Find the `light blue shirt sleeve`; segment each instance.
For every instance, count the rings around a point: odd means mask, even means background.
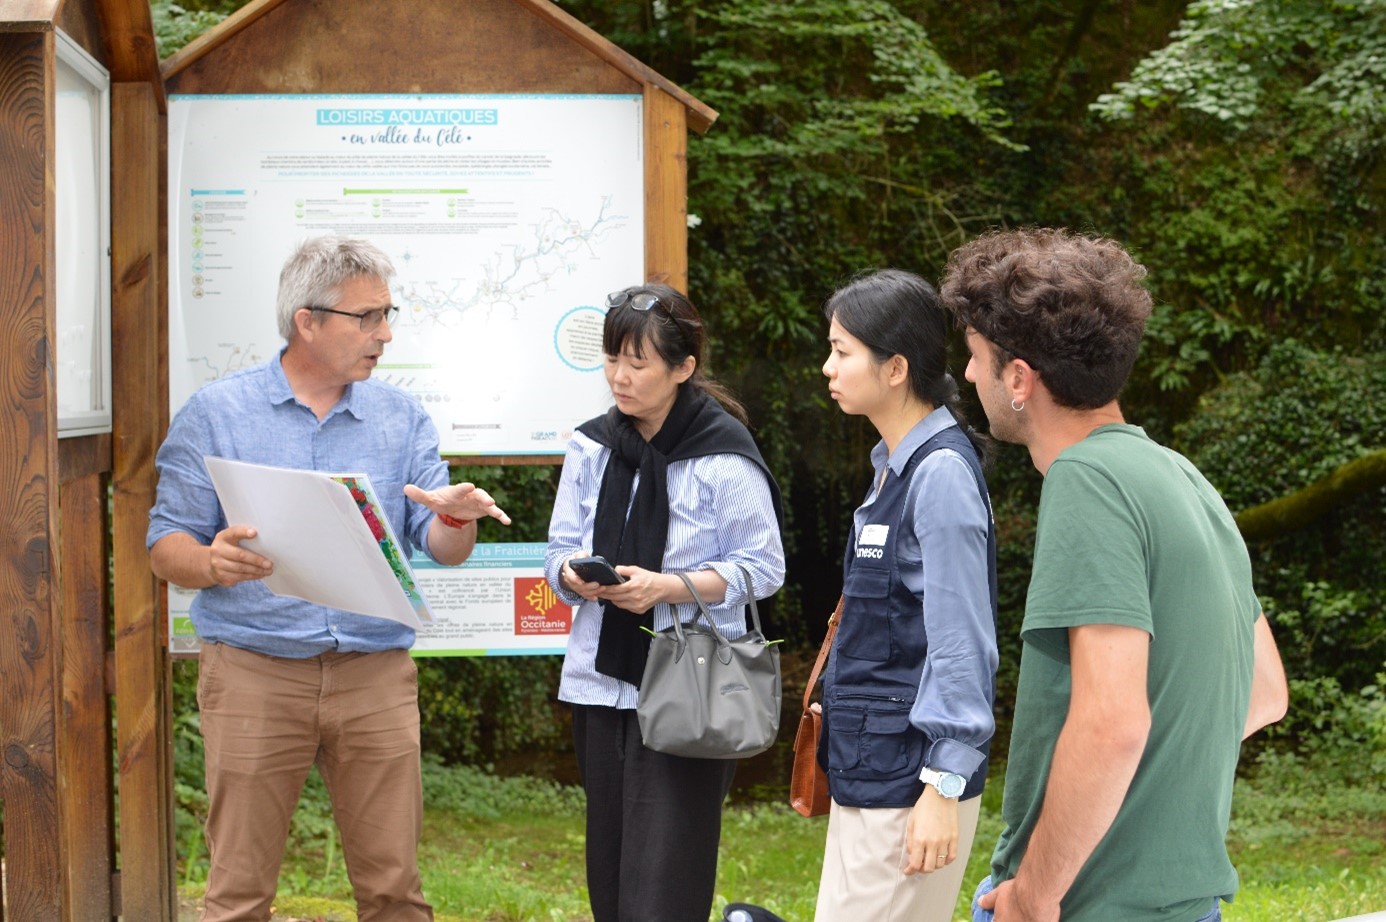
[[[916,492],[912,535],[902,542],[901,576],[907,587],[920,598],[928,645],[917,697],[911,711],[911,722],[935,741],[925,759],[926,767],[969,777],[984,760],[982,749],[995,732],[993,705],[998,657],[989,586],[988,531],[992,516],[980,497],[971,469],[955,452],[944,448],[929,455],[917,469],[912,487]]]

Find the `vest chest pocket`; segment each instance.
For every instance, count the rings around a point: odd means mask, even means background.
[[[914,773],[922,762],[925,736],[909,722],[909,703],[890,698],[855,695],[843,701],[834,701],[828,710],[829,728],[828,765],[830,772],[848,778],[890,779]]]
[[[836,641],[840,655],[858,659],[880,662],[887,660],[891,649],[891,630],[889,620],[889,604],[890,574],[885,568],[858,564],[849,570],[844,582],[843,593],[846,599]]]

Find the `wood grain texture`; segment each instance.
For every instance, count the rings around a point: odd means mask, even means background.
[[[103,66],[107,66],[107,55],[102,36],[100,20],[97,7],[108,0],[66,0],[58,5],[54,25],[77,43]]]
[[[65,484],[93,474],[110,472],[111,468],[111,437],[108,433],[96,435],[64,438],[58,441],[58,454],[59,484]]]
[[[251,0],[217,26],[203,33],[161,63],[161,71],[166,81],[205,56],[211,55],[225,43],[231,41],[265,14],[281,4],[285,0]]]
[[[253,4],[219,27],[202,48],[192,45],[163,64],[166,87],[170,93],[475,93],[506,92],[641,93],[643,83],[512,0],[471,0],[459,4],[401,0],[385,3],[369,0],[270,0]]]
[[[113,87],[113,228],[113,521],[115,672],[120,803],[120,870],[122,911],[128,919],[172,919],[176,911],[174,831],[172,806],[171,661],[166,651],[162,611],[144,543],[148,511],[153,504],[155,488],[154,456],[165,427],[166,400],[161,396],[160,345],[162,314],[161,184],[160,147],[163,128],[156,93],[148,84],[132,83]]]
[[[645,174],[645,256],[647,281],[664,283],[686,293],[688,281],[687,248],[687,142],[686,109],[682,104],[656,87],[648,86],[644,95]]]
[[[106,44],[108,59],[107,66],[114,82],[144,82],[155,88],[160,110],[163,111],[165,104],[158,57],[154,39],[151,10],[148,0],[102,0],[98,7],[102,34]]]
[[[351,87],[331,86],[333,92],[636,92],[646,83],[658,86],[688,107],[690,124],[702,133],[717,119],[717,112],[577,20],[550,0],[472,0],[451,4],[422,0],[393,0],[388,6],[365,0],[256,0],[163,62],[162,70],[170,92],[195,93],[233,92],[220,88],[228,54],[240,62],[244,52],[230,49],[245,42],[245,34],[277,33],[284,24],[314,27],[291,41],[275,42],[276,53],[295,44],[305,56],[321,61],[324,54],[358,71]],[[382,55],[377,35],[406,36],[395,47],[408,48],[407,66]],[[337,44],[318,46],[324,12],[332,13],[334,42],[351,39],[350,53]],[[282,59],[282,53],[268,54],[262,38],[257,37],[260,62]],[[291,69],[310,76],[314,68],[286,66],[271,82],[285,79]],[[340,78],[340,68],[326,67],[315,76],[334,82]],[[278,86],[240,92],[309,92]],[[379,59],[380,66],[358,66]]]
[[[62,649],[55,633],[56,603],[54,590],[57,475],[54,396],[51,390],[49,342],[54,310],[52,287],[54,260],[53,128],[47,114],[53,110],[51,75],[55,40],[52,32],[0,33],[0,216],[0,341],[0,401],[0,444],[8,449],[0,453],[0,551],[0,796],[5,803],[4,830],[7,917],[20,920],[61,918],[64,854],[53,832],[59,827],[55,748]]]
[[[64,484],[60,492],[62,571],[61,575],[62,709],[58,740],[59,828],[65,856],[66,884],[65,917],[76,920],[112,918],[111,883],[114,837],[110,715],[104,677],[107,645],[109,601],[107,571],[106,474],[91,474]]]
[[[60,0],[0,0],[0,32],[36,32],[51,31],[54,20],[62,4]]]

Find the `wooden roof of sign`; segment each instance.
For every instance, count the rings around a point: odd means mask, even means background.
[[[89,7],[74,10],[75,4],[63,10],[64,0],[7,0],[0,10],[0,32],[47,32],[60,25],[64,14],[72,21],[68,25],[79,24],[82,18],[94,18],[104,52],[95,55],[109,71],[113,81],[120,83],[145,82],[153,87],[162,110],[163,104],[163,87],[153,32],[151,11],[148,0],[94,0]]]
[[[162,63],[162,74],[171,93],[216,93],[231,78],[242,88],[248,82],[264,93],[351,92],[440,92],[439,86],[458,93],[515,92],[518,86],[538,92],[638,92],[646,86],[658,87],[686,107],[688,126],[705,133],[719,113],[547,0],[466,0],[462,3],[361,0],[254,0]],[[491,24],[494,28],[458,28],[458,22]]]

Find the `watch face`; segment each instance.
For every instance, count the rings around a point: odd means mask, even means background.
[[[939,792],[942,796],[952,798],[959,797],[963,792],[966,786],[966,780],[960,775],[948,773],[943,773],[940,778],[938,786]]]

